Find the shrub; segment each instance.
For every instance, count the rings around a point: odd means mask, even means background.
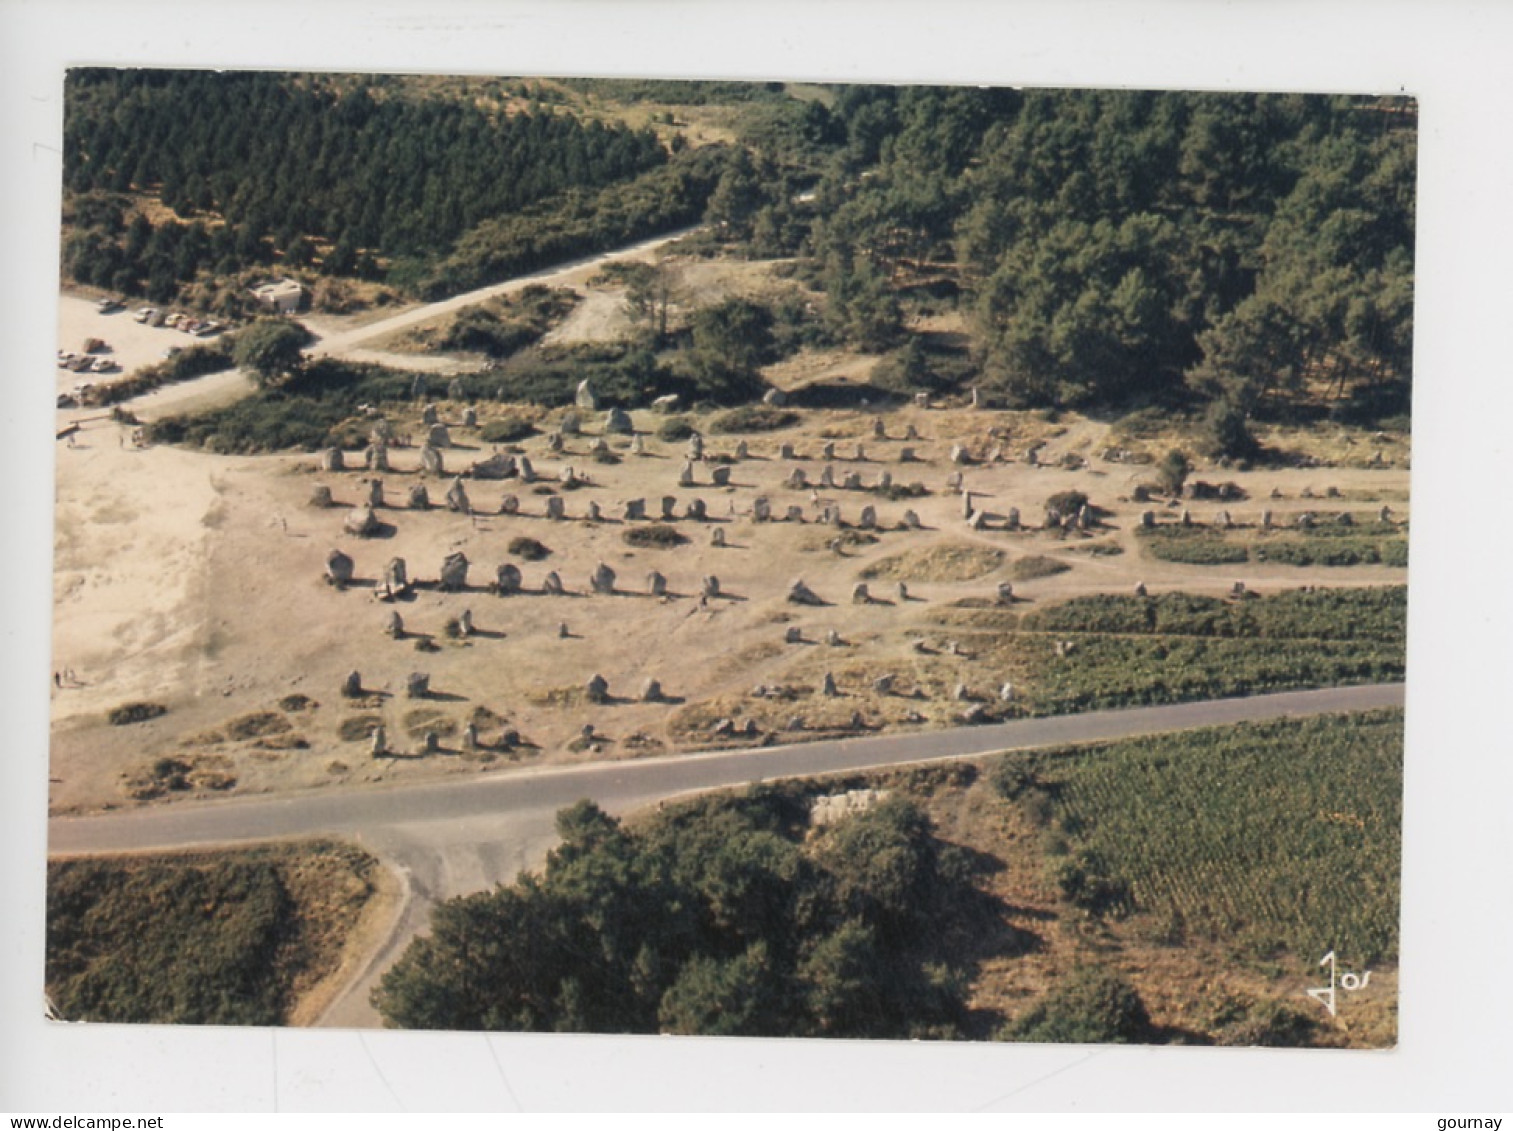
[[[686,418],[678,417],[672,417],[662,423],[659,427],[657,433],[659,439],[668,442],[681,442],[692,436],[695,430],[691,423]]]
[[[527,561],[541,561],[550,555],[551,551],[547,546],[535,539],[525,536],[519,536],[511,540],[508,546],[508,552]]]
[[[132,702],[112,708],[106,716],[110,725],[119,726],[148,720],[165,714],[168,710],[164,705],[148,702]]]
[[[1157,466],[1157,485],[1164,493],[1174,496],[1179,494],[1191,469],[1191,463],[1186,454],[1180,450],[1172,449]]]
[[[664,549],[686,544],[689,539],[673,527],[663,524],[655,524],[646,526],[634,527],[625,531],[622,537],[626,543],[637,548],[649,548]]]
[[[1047,507],[1055,510],[1062,515],[1075,515],[1089,502],[1088,497],[1084,492],[1073,490],[1067,490],[1052,495],[1046,502]]]
[[[488,443],[513,443],[524,439],[534,434],[536,430],[533,424],[526,420],[516,417],[507,417],[488,421],[481,427],[479,435],[482,441]]]
[[[1056,575],[1070,570],[1071,566],[1064,562],[1042,555],[1031,555],[1015,561],[1010,569],[1011,578],[1016,581],[1027,581]]]
[[[1131,1043],[1152,1041],[1155,1035],[1145,1006],[1132,986],[1116,973],[1097,967],[1080,967],[1071,973],[1028,1013],[1009,1026],[1002,1035],[1010,1040],[1056,1043]]]

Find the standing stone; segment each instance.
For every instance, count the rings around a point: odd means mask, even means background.
[[[1383,505],[1378,514],[1378,521],[1382,524],[1392,524],[1392,508],[1387,505]]]
[[[954,492],[959,492],[962,488],[964,481],[962,474],[959,472],[954,472],[947,478],[947,489]]]
[[[348,673],[341,686],[341,695],[346,698],[357,698],[362,696],[364,692],[360,673],[354,670]]]
[[[789,603],[812,606],[817,606],[825,604],[805,583],[802,579],[797,579],[790,584],[786,599]]]
[[[564,487],[570,489],[574,488],[579,482],[573,467],[568,466],[559,471],[558,481]]]
[[[866,530],[872,530],[876,528],[877,524],[876,510],[873,506],[869,505],[863,507],[860,513],[859,522],[860,528]]]
[[[826,672],[823,677],[821,684],[820,691],[821,695],[828,697],[835,697],[839,694],[835,679],[832,673]]]
[[[370,757],[379,757],[388,753],[386,730],[382,725],[376,725],[373,730],[370,737]]]
[[[470,475],[476,480],[502,480],[517,474],[517,465],[514,457],[502,452],[496,452],[484,460],[476,462],[470,467]]]
[[[867,462],[867,457],[864,445],[859,441],[856,446],[854,461],[859,462]]]
[[[826,645],[832,647],[839,647],[843,646],[844,642],[838,631],[832,628],[827,630],[826,635]]]
[[[1310,512],[1305,512],[1298,515],[1296,521],[1296,526],[1301,529],[1311,529],[1314,523],[1314,515]]]
[[[704,598],[715,598],[721,596],[720,583],[718,577],[713,575],[709,575],[703,578],[701,586],[701,593]]]
[[[412,381],[410,393],[411,399],[418,400],[426,396],[428,391],[428,383],[424,374],[417,373],[414,377]]]
[[[463,426],[469,428],[477,428],[477,411],[471,406],[464,410],[463,417]]]
[[[459,514],[471,514],[472,510],[470,501],[460,478],[455,478],[452,483],[446,495],[446,502],[449,509]]]
[[[533,483],[536,479],[536,473],[532,463],[528,456],[521,455],[518,460],[518,470],[521,481],[527,484]]]
[[[832,465],[826,464],[822,470],[819,485],[822,488],[831,489],[835,488],[834,471]]]
[[[447,395],[448,400],[455,402],[462,402],[465,398],[465,391],[460,379],[455,378],[448,384]]]
[[[802,629],[797,626],[789,626],[785,631],[785,643],[790,644],[798,644],[803,643],[803,638]]]
[[[507,494],[501,499],[500,510],[500,514],[510,516],[515,515],[519,513],[520,503],[518,496],[511,494]]]
[[[458,618],[458,630],[459,634],[463,639],[472,636],[475,630],[470,609],[464,609]]]
[[[598,411],[598,399],[592,388],[589,380],[585,379],[578,384],[575,395],[575,405],[579,408],[591,412]]]
[[[950,453],[950,462],[960,465],[969,462],[969,458],[966,448],[960,444],[953,444]]]
[[[886,425],[882,417],[874,418],[873,433],[874,439],[881,440],[887,439]]]
[[[897,597],[900,602],[905,602],[911,600],[907,584],[904,580],[897,583]]]
[[[867,584],[864,582],[857,582],[853,588],[852,593],[852,604],[871,604],[871,597]]]
[[[1192,517],[1189,509],[1184,508],[1181,515],[1181,525],[1187,527],[1192,525]]]
[[[953,696],[957,701],[965,701],[971,699],[971,693],[967,686],[963,683],[959,683],[954,687]]]
[[[595,438],[588,449],[591,455],[597,456],[609,453],[610,449],[607,440],[602,436]]]
[[[1148,529],[1154,528],[1156,524],[1156,518],[1154,510],[1147,510],[1141,513],[1141,526]]]
[[[550,571],[543,577],[542,586],[543,592],[549,595],[563,595],[564,588],[560,578],[556,571]]]
[[[1011,531],[1018,531],[1021,527],[1021,517],[1018,507],[1011,507],[1008,513],[1007,522],[1007,529]]]
[[[385,506],[383,480],[375,478],[367,481],[368,491],[367,506],[377,509]]]
[[[372,507],[365,505],[353,510],[346,518],[343,525],[346,532],[358,537],[373,537],[379,532],[381,525]]]
[[[1148,596],[1148,590],[1146,584],[1143,582],[1138,582],[1135,588],[1135,595],[1138,597],[1144,597]]]
[[[1091,507],[1085,504],[1079,508],[1076,518],[1077,524],[1080,529],[1086,530],[1092,527],[1093,523],[1093,515]],[[1225,512],[1226,524],[1227,526],[1227,512]]]
[[[890,673],[876,678],[873,682],[873,688],[875,694],[882,695],[888,695],[892,693],[896,676]]]
[[[387,471],[391,470],[388,458],[387,444],[379,440],[369,444],[364,453],[364,461],[367,469],[375,471]]]
[[[680,471],[678,479],[678,486],[685,488],[690,487],[695,485],[695,477],[694,466],[691,461],[685,461]]]
[[[785,484],[788,488],[802,490],[808,486],[807,477],[804,467],[794,467],[785,481]]]
[[[600,504],[596,501],[590,501],[587,506],[586,520],[590,522],[598,522],[602,520],[602,514]]]
[[[786,442],[780,445],[779,454],[779,459],[791,461],[797,458],[794,445],[790,442]]]
[[[731,475],[731,467],[722,465],[714,467],[711,471],[711,479],[714,486],[719,487],[725,487],[729,486]]]
[[[407,574],[407,566],[405,560],[399,557],[394,557],[386,564],[384,574],[384,587],[388,595],[392,597],[402,596],[410,590],[410,584]]]
[[[821,458],[825,461],[835,460],[835,446],[833,441],[827,441],[822,445]]]
[[[803,508],[798,505],[790,505],[786,508],[785,515],[785,521],[790,522],[802,523],[805,521]]]
[[[974,385],[970,391],[970,407],[974,409],[979,409],[983,406],[979,388]]]
[[[559,424],[559,430],[563,436],[576,436],[581,434],[581,420],[576,412],[569,411],[563,414]]]
[[[842,525],[841,510],[839,506],[834,504],[825,506],[822,512],[820,520],[822,524],[834,526],[838,526]]]
[[[625,501],[623,516],[625,521],[631,521],[644,520],[646,516],[645,509],[646,504],[644,497]]]
[[[615,407],[610,409],[605,418],[603,428],[607,434],[630,435],[635,431],[631,417],[621,408]]]
[[[892,477],[890,471],[882,470],[879,475],[875,488],[876,491],[883,493],[889,492],[892,487]]]
[[[654,678],[648,678],[643,685],[640,698],[644,702],[660,702],[663,698],[663,691],[660,682]]]
[[[646,586],[649,595],[659,598],[666,596],[668,589],[666,577],[659,572],[654,570],[647,573]]]
[[[921,521],[916,511],[912,509],[908,509],[904,511],[902,518],[903,525],[908,529],[915,530],[921,529]]]
[[[632,437],[629,451],[634,455],[644,455],[645,451],[644,439],[640,433],[635,433]]]
[[[445,591],[457,591],[465,588],[466,584],[469,562],[465,555],[459,551],[447,555],[441,568],[439,583],[440,588]]]
[[[862,481],[859,473],[853,471],[846,474],[842,482],[842,488],[846,490],[857,491],[862,490]]]
[[[749,451],[748,442],[744,439],[737,442],[734,454],[734,458],[739,461],[744,461],[749,459]]]
[[[559,496],[553,495],[546,498],[546,516],[549,520],[558,521],[564,520],[566,516],[564,500]]]
[[[464,729],[462,739],[462,746],[464,751],[474,751],[478,749],[479,745],[479,739],[478,730],[476,724],[470,721]]]
[[[314,490],[309,503],[311,507],[327,509],[334,506],[334,502],[330,487],[325,485],[317,485]]]
[[[522,585],[522,573],[516,565],[507,562],[498,566],[496,571],[495,592],[500,596],[506,596],[518,593]]]
[[[998,602],[1004,604],[1012,603],[1014,599],[1013,588],[1012,583],[1005,581],[998,583],[996,593]]]
[[[352,557],[337,549],[332,549],[329,553],[326,561],[325,574],[327,582],[340,589],[345,587],[352,580],[355,566]]]
[[[422,413],[422,424],[428,427],[436,425],[438,421],[437,407],[433,404],[428,404],[424,406]]]
[[[589,701],[598,704],[606,702],[609,696],[609,686],[607,681],[603,676],[596,673],[587,682],[585,689]]]
[[[962,491],[961,499],[962,501],[962,514],[964,518],[970,518],[974,512],[973,501],[973,494],[970,490]]]
[[[726,546],[726,537],[724,528],[716,526],[711,533],[711,546],[722,548]]]
[[[616,574],[605,562],[599,562],[590,578],[592,591],[602,595],[613,594],[615,590]]]
[[[786,396],[781,389],[774,388],[769,388],[763,397],[763,403],[770,406],[781,407],[786,404]]]
[[[553,431],[547,435],[546,444],[548,452],[554,454],[559,454],[563,452],[565,448],[565,441],[561,431]]]
[[[704,459],[704,443],[702,435],[694,431],[687,439],[686,457],[688,461],[698,461]]]
[[[429,696],[429,674],[422,672],[413,672],[408,675],[406,683],[406,693],[408,698],[425,698]]]
[[[1015,691],[1012,682],[1004,682],[999,689],[999,700],[1005,702],[1013,702],[1015,695]]]
[[[436,476],[444,475],[444,467],[443,458],[440,451],[428,444],[422,447],[420,454],[422,469],[423,473]]]
[[[902,463],[915,462],[917,459],[915,449],[911,447],[902,447],[899,453],[898,462]]]
[[[753,521],[761,523],[768,522],[771,518],[771,500],[765,496],[758,496],[753,501]]]
[[[1262,511],[1261,522],[1263,529],[1270,529],[1273,525],[1273,513],[1269,508]]]
[[[695,498],[688,502],[685,513],[688,519],[701,522],[707,520],[707,507],[703,499]]]
[[[676,509],[677,499],[673,496],[663,496],[660,500],[660,516],[662,521],[673,521],[676,517]]]
[[[1348,512],[1341,512],[1337,517],[1337,524],[1341,526],[1354,526],[1353,516]]]

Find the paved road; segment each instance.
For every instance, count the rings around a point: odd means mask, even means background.
[[[52,819],[48,827],[52,855],[167,849],[317,835],[348,836],[385,859],[400,876],[408,893],[384,942],[361,975],[321,1020],[326,1025],[369,1028],[379,1023],[367,1001],[370,987],[426,923],[431,906],[438,900],[512,881],[522,869],[538,867],[553,843],[555,811],[587,796],[612,813],[624,814],[674,796],[766,780],[989,754],[1001,751],[1081,743],[1240,722],[1403,705],[1402,683],[1297,692],[1022,720],[993,725],[631,761],[514,771],[464,780],[162,806],[96,816]]]

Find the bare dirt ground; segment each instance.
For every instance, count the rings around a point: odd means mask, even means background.
[[[582,436],[554,455],[540,435],[523,444],[544,483],[465,481],[476,515],[405,509],[409,486],[424,481],[438,504],[450,480],[422,478],[415,450],[393,449],[381,537],[363,540],[343,532],[343,521],[365,493],[363,472],[318,473],[313,456],[223,457],[165,448],[132,451],[116,425],[97,417],[58,456],[54,669],[73,673],[54,694],[53,808],[61,811],[130,804],[122,780],[175,757],[238,793],[338,787],[346,783],[503,771],[513,764],[619,758],[706,743],[713,718],[758,719],[765,730],[803,713],[812,725],[841,724],[859,709],[878,725],[904,725],[908,700],[871,695],[871,676],[896,669],[931,695],[920,709],[929,725],[949,722],[951,707],[932,698],[960,680],[987,690],[1014,673],[1014,657],[918,656],[916,641],[943,645],[942,607],[961,598],[988,598],[1024,557],[1045,556],[1072,566],[1058,575],[1014,583],[1026,605],[1079,593],[1171,588],[1224,593],[1238,568],[1187,566],[1150,560],[1132,534],[1145,505],[1129,501],[1131,486],[1149,472],[1093,458],[1085,470],[1028,465],[1022,451],[1038,443],[1040,463],[1097,451],[1105,425],[1069,417],[1052,426],[1034,415],[909,407],[880,417],[865,411],[811,411],[797,429],[747,438],[750,459],[734,464],[729,487],[711,485],[711,461],[695,465],[696,487],[676,486],[685,446],[655,439],[660,416],[633,412],[647,454],[630,455],[626,438],[611,439],[619,464],[595,463]],[[1400,469],[1316,469],[1212,473],[1244,484],[1251,499],[1227,506],[1239,522],[1255,522],[1263,505],[1278,517],[1324,505],[1299,496],[1335,486],[1357,510],[1385,498],[1406,518],[1407,473]],[[1051,493],[1081,489],[1110,514],[1095,539],[1123,547],[1117,556],[1092,556],[1044,531],[969,530],[947,478],[957,469],[986,512],[1016,508],[1035,526]],[[998,552],[1001,564],[983,575],[910,578],[908,600],[897,599],[895,581],[870,581],[876,602],[852,604],[852,588],[871,566],[905,553],[966,544]],[[1308,570],[1275,565],[1238,567],[1250,588],[1400,582],[1406,571],[1381,566]],[[625,543],[624,500],[644,497],[653,516],[663,495],[674,496],[683,546],[640,550]],[[833,476],[924,484],[926,497],[891,501],[868,491],[785,487],[794,466],[819,481],[825,440],[834,442]],[[838,531],[816,521],[827,503],[854,529],[864,505],[875,506],[880,529],[837,551],[829,547]],[[404,558],[420,590],[389,606],[372,587],[391,557]],[[517,750],[463,750],[462,728],[476,716],[486,742],[509,725],[528,743]],[[454,427],[448,475],[490,454],[473,430]],[[108,709],[135,699],[163,704],[166,715],[124,727],[105,724]],[[472,562],[467,592],[442,593],[431,584],[451,551]],[[335,548],[355,559],[357,584],[340,592],[322,580],[327,554]],[[506,560],[522,569],[525,593],[498,598],[484,588]],[[371,759],[364,731],[381,720],[399,757]],[[537,539],[552,551],[543,562],[520,561],[507,547],[519,535]],[[787,603],[788,583],[800,577],[828,603],[818,608]],[[948,459],[952,444],[965,443],[980,461],[998,447],[1004,459],[955,469]],[[617,572],[615,595],[593,595],[588,578],[600,561]],[[804,521],[753,522],[757,496],[770,498],[776,519],[797,506]],[[609,680],[610,703],[588,704],[582,688],[595,672]],[[833,671],[847,697],[823,702],[813,692],[825,671]],[[367,698],[344,701],[338,688],[349,671],[360,671]],[[409,672],[429,673],[433,697],[406,699]],[[444,626],[468,609],[479,632],[450,640]],[[799,701],[752,697],[755,685],[798,688]],[[307,504],[317,483],[331,487],[337,507],[317,510]],[[401,613],[408,635],[395,641],[383,632],[392,609]],[[736,437],[708,437],[707,455],[733,454]],[[667,701],[639,702],[646,678],[659,679]],[[546,518],[547,490],[564,499],[567,520]],[[566,491],[554,480],[570,465],[588,484]],[[649,571],[667,576],[669,597],[647,595]],[[417,755],[425,729],[438,731],[441,752]],[[543,595],[546,571],[557,571],[568,593]],[[708,522],[683,518],[692,498],[706,502]],[[498,514],[506,493],[519,498],[520,515]],[[420,432],[418,416],[395,419],[398,433]],[[719,596],[700,599],[707,576],[719,578]],[[924,529],[898,529],[911,508]],[[805,644],[785,644],[786,628],[800,628]],[[777,458],[783,442],[796,445],[798,460]],[[460,421],[462,405],[441,406],[443,418]],[[295,693],[319,704],[281,707]],[[590,500],[600,505],[603,521],[586,520]],[[506,407],[484,406],[480,426]],[[919,462],[898,462],[907,445]],[[834,628],[843,644],[822,643]]]

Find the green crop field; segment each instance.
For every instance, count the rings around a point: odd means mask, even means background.
[[[1406,527],[1384,526],[1362,519],[1354,525],[1317,525],[1309,529],[1263,530],[1252,528],[1221,529],[1216,527],[1167,525],[1137,531],[1150,555],[1160,560],[1196,565],[1215,565],[1271,562],[1299,566],[1407,565],[1408,543]]]
[[[1353,964],[1395,962],[1398,944],[1403,715],[1399,710],[1203,730],[1142,739],[1093,748],[1006,756],[990,770],[1001,792],[1034,810],[1050,827],[1051,866],[1066,896],[1097,914],[1148,916],[1169,942],[1218,942],[1239,957],[1321,956],[1331,949]]]

